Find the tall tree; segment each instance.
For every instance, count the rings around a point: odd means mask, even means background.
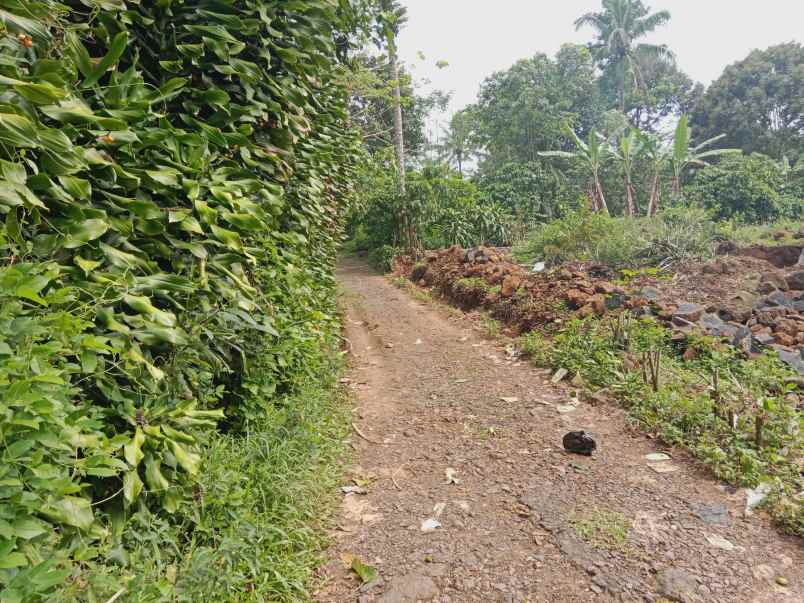
[[[474,129],[472,112],[468,110],[464,110],[455,114],[450,121],[449,127],[445,133],[445,137],[441,145],[439,150],[444,160],[450,163],[455,163],[461,176],[465,173],[463,169],[466,161],[475,154],[473,129]]]
[[[641,0],[602,0],[602,12],[590,12],[583,15],[575,21],[576,30],[586,26],[591,26],[595,30],[596,38],[589,47],[603,71],[615,77],[619,84],[620,109],[624,114],[631,81],[635,89],[645,89],[641,63],[649,59],[658,59],[673,62],[675,57],[666,45],[657,45],[637,42],[641,38],[670,21],[670,14],[667,10],[651,13]]]
[[[780,160],[785,156],[796,160],[804,148],[804,45],[793,42],[751,52],[747,58],[726,68],[722,76],[711,85],[691,115],[691,122],[704,138],[724,133],[723,145],[741,148],[746,153],[759,152]]]

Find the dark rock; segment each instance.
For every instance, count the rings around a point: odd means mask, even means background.
[[[657,589],[660,594],[671,601],[682,603],[695,603],[701,600],[697,593],[698,583],[696,576],[684,570],[672,568],[661,572],[657,576]]]
[[[568,432],[563,438],[563,445],[566,451],[587,456],[591,456],[593,451],[598,447],[594,439],[588,434],[583,431]]]
[[[787,284],[790,289],[799,290],[804,290],[804,271],[799,271],[791,273],[787,276],[786,281]]]
[[[712,336],[731,338],[736,334],[738,327],[724,321],[716,314],[709,313],[702,316],[700,323]]]
[[[766,347],[771,345],[775,342],[775,338],[769,333],[757,333],[754,337],[756,343],[762,346]]]
[[[716,525],[725,525],[729,523],[729,512],[725,506],[718,504],[692,504],[692,511],[694,515],[706,523]]]
[[[627,301],[627,296],[618,293],[614,293],[606,298],[605,305],[606,309],[610,311],[623,307]]]
[[[674,314],[674,318],[678,317],[693,323],[698,321],[704,313],[704,308],[698,304],[690,303],[681,303],[676,310]]]
[[[765,298],[764,303],[769,306],[792,307],[793,303],[792,299],[782,291],[775,291],[769,295]]]
[[[781,360],[800,373],[804,375],[804,359],[800,350],[798,351],[789,351],[776,345],[777,352]]]
[[[800,300],[792,303],[792,308],[798,312],[800,312],[804,313],[804,300]]]

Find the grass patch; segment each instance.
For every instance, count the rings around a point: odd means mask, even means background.
[[[783,220],[769,224],[760,224],[744,225],[734,222],[724,222],[718,225],[718,234],[740,246],[761,245],[769,246],[791,244],[800,244],[801,240],[796,236],[802,229],[802,221],[790,220]]]
[[[669,340],[670,331],[651,319],[627,321],[616,326],[610,321],[588,319],[570,321],[539,356],[548,366],[565,368],[595,388],[606,388],[617,396],[641,428],[658,435],[666,442],[684,447],[712,468],[717,477],[736,485],[752,487],[765,482],[772,489],[767,506],[772,517],[788,532],[804,535],[804,481],[799,462],[804,456],[804,415],[789,396],[796,386],[791,380],[799,376],[771,353],[747,360],[736,349],[711,338],[702,337],[692,341],[692,359],[686,361]],[[656,383],[649,369],[651,354],[659,354]]]
[[[570,519],[570,524],[579,537],[596,548],[621,550],[625,548],[632,525],[630,521],[622,513],[595,509],[590,512],[575,516]]]
[[[480,319],[482,331],[485,337],[490,339],[494,339],[500,336],[502,329],[499,321],[485,314],[482,314]]]
[[[125,588],[125,602],[178,601],[254,602],[271,601],[296,601],[309,599],[313,572],[327,543],[325,528],[334,504],[332,495],[342,476],[344,459],[348,456],[346,443],[349,433],[350,407],[344,394],[335,389],[334,378],[324,383],[310,382],[295,395],[277,401],[269,415],[249,425],[245,436],[216,435],[207,445],[203,475],[196,493],[196,509],[178,526],[147,512],[135,516],[135,525],[129,525],[123,541],[131,555],[114,559],[119,565],[87,561],[81,572],[72,577],[54,599],[61,602],[106,601],[121,588]]]

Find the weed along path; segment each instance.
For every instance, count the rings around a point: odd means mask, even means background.
[[[622,411],[608,404],[595,406],[575,400],[570,386],[551,384],[548,374],[507,356],[505,342],[484,339],[471,318],[395,285],[356,259],[346,259],[339,270],[352,358],[350,381],[357,403],[353,441],[355,461],[344,489],[329,561],[320,569],[324,584],[316,600],[398,603],[420,601],[546,602],[633,601],[799,602],[804,600],[804,551],[799,540],[781,535],[759,514],[745,516],[746,492],[724,487],[679,450],[668,450],[628,427]],[[599,446],[592,457],[567,454],[561,445],[564,433],[581,429],[594,433]],[[670,458],[649,456],[667,452]]]

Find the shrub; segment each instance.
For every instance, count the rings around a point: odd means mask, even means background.
[[[795,218],[802,215],[802,198],[792,191],[786,192],[786,181],[782,168],[770,158],[757,154],[748,156],[736,155],[729,156],[717,163],[706,167],[698,171],[691,182],[684,190],[685,197],[709,210],[716,220],[735,219],[744,223],[762,223],[784,218]]]
[[[371,265],[383,272],[388,272],[392,269],[393,261],[401,252],[400,248],[389,245],[383,245],[378,248],[371,250],[368,255],[368,259]]]

